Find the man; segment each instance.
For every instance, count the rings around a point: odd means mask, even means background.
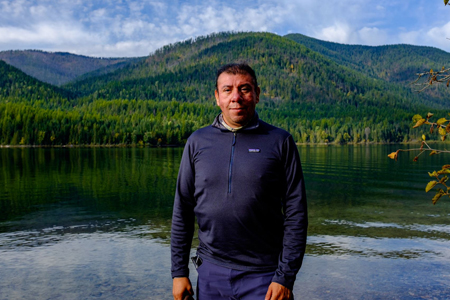
[[[175,300],[184,299],[194,294],[189,278],[188,264],[195,220],[197,216],[199,245],[195,262],[198,267],[198,300],[240,299],[244,300],[265,299],[293,299],[292,290],[296,275],[301,265],[306,245],[307,213],[304,183],[298,151],[292,137],[288,132],[270,125],[259,119],[254,107],[259,101],[260,90],[254,71],[246,64],[228,64],[217,70],[215,99],[222,112],[214,121],[212,125],[198,130],[191,135],[186,144],[180,166],[174,205],[171,242],[172,260],[173,294]]]

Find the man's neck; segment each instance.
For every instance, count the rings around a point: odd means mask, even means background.
[[[221,114],[219,120],[224,127],[228,130],[232,132],[236,132],[241,129],[245,128],[251,121],[253,118],[253,117],[246,123],[243,125],[239,127],[232,127],[226,123],[225,119],[223,118],[223,114]]]

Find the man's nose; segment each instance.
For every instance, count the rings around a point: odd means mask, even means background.
[[[231,99],[233,102],[237,102],[241,100],[241,95],[239,91],[237,90],[235,90],[232,92]]]

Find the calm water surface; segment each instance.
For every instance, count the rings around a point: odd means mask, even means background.
[[[1,148],[0,154],[0,299],[171,299],[170,256],[169,244],[171,216],[174,190],[182,149],[77,149],[11,149]],[[426,157],[413,164],[411,155],[403,154],[397,163],[386,157],[398,146],[368,146],[320,147],[303,146],[299,148],[307,184],[310,222],[307,254],[294,289],[297,299],[450,299],[450,200],[443,197],[435,207],[431,203],[432,194],[424,193],[425,184],[431,179],[426,173],[450,162],[450,157],[440,156]],[[195,269],[192,278],[195,285]]]

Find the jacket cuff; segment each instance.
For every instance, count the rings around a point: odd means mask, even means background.
[[[185,270],[183,270],[173,271],[171,272],[172,278],[172,279],[178,277],[185,277],[189,278],[189,269]]]
[[[284,274],[282,274],[278,269],[275,273],[274,277],[272,278],[272,282],[275,282],[282,285],[286,287],[292,291],[294,284],[295,280],[295,276],[293,277],[287,276]]]

